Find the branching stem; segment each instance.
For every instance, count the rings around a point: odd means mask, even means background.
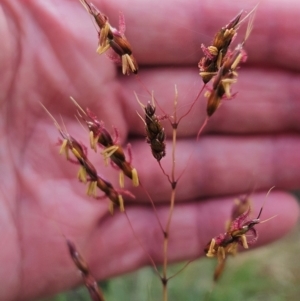
[[[166,226],[164,233],[164,238],[163,251],[164,255],[163,264],[163,301],[168,301],[167,288],[167,279],[168,253],[169,235],[171,222],[173,214],[175,204],[176,194],[176,186],[177,182],[175,178],[176,168],[176,153],[177,131],[177,113],[178,95],[177,88],[175,85],[175,89],[174,112],[174,121],[172,124],[173,131],[172,132],[172,156],[171,161],[172,159],[171,182],[171,186],[170,207],[169,213]]]
[[[189,107],[188,111],[179,118],[177,124],[179,124],[183,118],[187,116],[192,110],[197,101],[204,89],[206,85],[205,83],[199,91],[191,106]]]

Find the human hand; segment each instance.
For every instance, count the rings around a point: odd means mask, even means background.
[[[122,77],[107,57],[96,55],[97,34],[86,12],[77,1],[25,2],[2,1],[1,22],[2,49],[0,58],[1,70],[1,171],[0,221],[1,237],[0,258],[1,300],[27,300],[66,289],[81,281],[67,252],[64,235],[74,242],[91,267],[92,273],[97,279],[102,279],[134,269],[150,262],[134,237],[124,214],[117,212],[111,217],[108,213],[106,200],[93,200],[84,195],[85,186],[76,179],[77,167],[58,155],[58,149],[55,145],[58,135],[52,122],[40,107],[40,101],[58,118],[61,113],[68,132],[87,145],[86,133],[74,118],[75,108],[69,100],[70,94],[84,107],[88,107],[105,122],[107,130],[113,125],[118,129],[122,143],[129,137],[133,151],[133,164],[138,170],[142,183],[158,205],[158,213],[164,225],[169,210],[170,186],[150,153],[149,145],[145,141],[144,126],[135,111],[140,109],[133,94],[134,90],[145,104],[150,98],[145,89],[134,76]],[[275,219],[259,226],[260,244],[269,242],[280,237],[293,227],[298,217],[298,207],[293,197],[282,191],[299,187],[300,139],[298,74],[300,66],[295,28],[299,27],[298,18],[293,18],[295,5],[273,4],[262,1],[258,9],[253,32],[245,46],[249,56],[248,66],[242,68],[234,89],[240,93],[232,101],[225,101],[210,120],[198,143],[195,137],[205,117],[205,100],[202,96],[191,113],[180,125],[178,132],[176,171],[178,175],[187,167],[178,184],[176,202],[171,228],[169,259],[175,261],[203,255],[203,248],[209,240],[223,230],[231,208],[233,195],[247,193],[254,187],[260,194],[252,194],[256,213],[261,205],[266,191],[274,184],[279,191],[272,191],[264,208],[263,218],[279,214]],[[109,16],[112,24],[117,24],[118,11],[124,11],[127,27],[126,36],[131,43],[140,68],[139,77],[149,90],[154,90],[155,97],[165,112],[173,114],[174,83],[179,91],[179,115],[187,110],[202,85],[196,66],[202,54],[200,47],[201,43],[208,45],[217,30],[243,9],[251,10],[254,5],[248,2],[246,7],[233,6],[231,2],[223,7],[212,7],[197,1],[186,3],[144,2],[129,6],[125,1],[110,1],[104,4],[93,3]],[[162,262],[162,235],[149,202],[142,190],[132,190],[136,197],[126,209],[137,235],[156,262]],[[89,151],[89,155],[103,176],[117,185],[117,173],[109,168],[103,169],[102,157]],[[165,170],[170,171],[170,143],[168,143],[167,157],[161,160]],[[168,139],[172,135],[167,121],[164,121]],[[171,20],[165,20],[171,9]]]

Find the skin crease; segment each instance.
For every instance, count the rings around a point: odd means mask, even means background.
[[[126,35],[133,48],[133,52],[140,66],[139,81],[133,76],[121,76],[120,71],[107,57],[96,55],[97,35],[90,17],[79,2],[69,0],[43,1],[14,1],[2,0],[0,12],[0,34],[2,42],[0,57],[0,137],[1,141],[0,156],[1,167],[0,182],[0,284],[0,300],[31,300],[67,289],[80,283],[81,279],[67,252],[64,235],[74,242],[90,266],[93,276],[100,279],[127,272],[150,262],[134,237],[125,216],[117,211],[112,218],[107,212],[108,200],[95,201],[84,195],[85,188],[75,177],[78,168],[58,155],[58,147],[54,145],[59,135],[50,119],[41,108],[40,101],[60,120],[60,114],[69,133],[87,145],[87,134],[74,117],[76,110],[68,98],[71,94],[84,107],[88,107],[104,121],[109,131],[112,125],[119,129],[120,143],[132,142],[133,162],[147,191],[155,191],[152,196],[159,205],[157,209],[162,223],[166,222],[171,188],[151,155],[143,133],[143,126],[135,111],[140,109],[133,94],[134,90],[144,104],[151,98],[143,85],[152,91],[165,112],[173,112],[174,88],[176,83],[179,93],[179,117],[188,109],[202,85],[196,66],[202,54],[200,48],[201,42],[208,46],[216,31],[227,23],[242,9],[249,11],[257,4],[253,1],[244,1],[233,6],[231,1],[218,1],[218,8],[210,1],[110,1],[94,2],[110,19],[113,25],[117,24],[118,11],[124,12],[127,28]],[[278,215],[275,219],[256,227],[260,236],[258,245],[278,239],[289,231],[297,221],[299,213],[295,199],[284,191],[300,188],[300,95],[299,82],[300,60],[297,34],[300,21],[295,15],[299,10],[299,1],[282,2],[269,0],[260,2],[251,36],[245,47],[249,56],[248,64],[240,70],[238,82],[233,88],[240,93],[233,99],[225,101],[209,121],[199,142],[195,143],[195,137],[205,117],[205,100],[202,96],[189,116],[180,123],[176,165],[177,175],[186,170],[178,184],[176,204],[171,229],[169,261],[183,260],[203,255],[203,249],[211,238],[224,231],[224,223],[229,215],[234,195],[257,191],[252,195],[255,217],[270,187],[276,186],[267,199],[262,218]],[[141,189],[133,189],[136,199],[127,204],[126,210],[136,232],[148,252],[156,262],[162,262],[162,235],[149,202]],[[101,175],[117,186],[117,172],[107,167]],[[90,151],[89,156],[99,170],[104,170],[101,156]],[[170,142],[167,155],[162,161],[165,170],[170,171]],[[164,121],[168,139],[172,138],[168,123]],[[244,24],[237,41],[243,37]],[[166,21],[166,15],[173,17]]]

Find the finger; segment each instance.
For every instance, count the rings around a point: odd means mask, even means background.
[[[273,137],[267,136],[258,137],[254,136],[244,137],[205,136],[198,142],[186,140],[179,140],[176,145],[175,168],[175,178],[182,174],[176,186],[176,201],[186,201],[194,198],[203,197],[237,194],[250,192],[254,189],[261,190],[267,190],[274,185],[279,189],[295,189],[299,187],[300,171],[300,138],[295,135],[278,135]],[[141,183],[156,201],[169,201],[171,186],[151,154],[149,145],[145,142],[137,142],[133,147],[133,165],[137,168]],[[166,173],[170,176],[173,159],[171,158],[172,146],[167,143],[167,156],[160,161]],[[139,201],[144,200],[150,202],[145,198],[143,190],[133,191]]]
[[[185,201],[199,197],[215,196],[244,193],[257,189],[263,189],[267,190],[274,185],[278,188],[285,189],[295,189],[299,187],[300,171],[300,139],[298,135],[278,135],[272,136],[268,135],[262,136],[203,136],[197,143],[194,138],[185,140],[179,139],[176,144],[175,161],[175,174],[176,179],[182,174],[177,184],[176,201]],[[152,155],[150,147],[145,140],[132,141],[132,166],[137,169],[142,185],[156,201],[168,202],[170,195],[170,184]],[[49,163],[51,166],[52,176],[69,178],[75,185],[78,166],[70,163],[58,155],[59,149],[54,144],[58,136],[55,130],[50,130],[50,137],[45,143],[45,151],[42,157],[37,150],[26,153],[26,161],[29,165],[28,171],[38,172],[40,178],[49,177]],[[110,167],[105,167],[103,157],[99,153],[89,152],[87,156],[102,177],[113,184],[116,189],[118,185],[118,173]],[[167,175],[171,174],[172,150],[172,143],[167,143],[166,151],[167,155],[160,161]],[[69,126],[70,133],[77,132],[76,139],[88,146],[88,138],[77,123],[77,131],[73,131]],[[136,196],[136,200],[140,202],[149,202],[149,199],[145,198],[145,192],[143,188],[137,188],[131,191]],[[85,189],[84,185],[76,185],[76,191],[84,193]],[[125,189],[131,189],[130,182],[127,178]],[[33,135],[32,139],[39,141],[39,136]],[[155,195],[150,194],[155,190]]]
[[[101,251],[93,253],[91,259],[95,264],[95,274],[102,279],[114,275],[130,271],[146,264],[151,264],[148,255],[157,263],[161,263],[163,259],[163,234],[158,226],[153,213],[146,208],[133,208],[127,210],[128,214],[136,235],[140,240],[147,252],[142,249],[131,232],[128,222],[124,215],[119,217],[117,221],[113,219],[107,219],[102,222],[91,238],[91,244]],[[175,206],[171,227],[168,258],[171,262],[199,257],[204,255],[204,249],[208,242],[215,236],[225,232],[225,223],[230,216],[233,200],[228,198],[226,199],[215,199],[208,202],[192,203]],[[262,219],[277,215],[277,217],[256,227],[259,235],[259,240],[256,246],[268,243],[283,236],[295,225],[299,215],[298,205],[294,198],[287,194],[273,191],[268,197],[264,210]],[[252,196],[254,212],[252,219],[256,217],[265,197],[265,194],[257,194]],[[163,207],[158,209],[161,220],[164,225],[168,215],[168,208]],[[103,231],[104,227],[111,231]]]
[[[183,2],[179,1],[175,3],[171,1],[131,1],[129,6],[127,2],[115,0],[101,6],[101,2],[94,2],[112,18],[113,22],[117,25],[117,12],[121,10],[126,18],[127,30],[126,35],[131,42],[140,64],[192,64],[197,63],[202,55],[201,43],[210,44],[216,32],[227,24],[242,10],[250,12],[258,2],[249,0],[232,5],[232,1],[223,1],[213,5],[208,1],[195,1]],[[300,8],[300,1],[292,0],[287,3],[266,0],[260,2],[256,14],[253,31],[247,43],[246,48],[252,64],[271,65],[297,70],[300,68],[300,59],[298,53],[298,29],[300,25],[300,21],[297,14]],[[242,32],[237,39],[239,41],[243,39]],[[240,31],[245,32],[246,24]]]
[[[243,68],[239,73],[238,82],[232,86],[233,93],[238,92],[231,100],[223,99],[219,108],[209,120],[204,132],[209,133],[228,133],[233,134],[266,133],[291,132],[300,130],[299,116],[300,108],[300,88],[298,84],[300,79],[298,75],[284,72]],[[193,68],[162,68],[142,71],[138,79],[132,78],[120,78],[123,89],[123,99],[126,117],[130,125],[131,133],[145,135],[143,123],[135,112],[139,112],[141,116],[145,116],[133,93],[135,90],[140,101],[144,104],[151,100],[151,91],[153,91],[157,103],[157,115],[161,116],[168,115],[174,115],[175,83],[178,91],[178,118],[188,111],[195,100],[198,93],[203,85],[197,71]],[[185,136],[196,135],[206,116],[206,107],[207,99],[203,95],[206,88],[197,101],[191,112],[178,127],[180,135]],[[171,128],[166,121],[162,122],[170,138]]]

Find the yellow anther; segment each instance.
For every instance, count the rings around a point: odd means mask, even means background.
[[[222,63],[223,55],[223,54],[220,50],[220,52],[217,59],[217,66],[219,70],[220,68]]]
[[[125,55],[122,55],[122,72],[123,74],[127,74],[128,70],[129,68],[132,73],[136,72],[137,71],[131,57],[127,54],[123,54]]]
[[[95,137],[93,131],[90,131],[89,134],[90,145],[92,149],[96,152],[97,150],[97,143],[98,137]]]
[[[122,73],[125,75],[127,73],[128,67],[128,63],[126,55],[122,55]]]
[[[121,188],[124,188],[124,172],[121,170],[119,174],[119,184]]]
[[[136,67],[133,62],[131,56],[127,55],[128,59],[127,57],[128,63],[129,65],[131,70],[133,73],[137,71]]]
[[[119,194],[118,197],[120,209],[121,212],[124,212],[125,210],[124,205],[124,201],[122,195]]]
[[[105,163],[105,165],[108,165],[108,158],[112,156],[114,153],[114,152],[118,150],[119,146],[114,145],[109,147],[108,147],[103,150],[101,154],[103,155]]]
[[[97,187],[97,181],[93,181],[89,183],[86,194],[89,196],[91,196],[96,197]]]
[[[227,36],[232,36],[232,38],[235,33],[235,29],[233,28],[229,29],[226,29],[224,33],[224,38],[229,37]]]
[[[207,257],[214,257],[215,255],[215,249],[214,251],[215,243],[215,239],[212,239],[210,243],[209,249],[207,253],[206,254]]]
[[[73,146],[71,150],[74,155],[78,160],[83,159],[79,152],[78,152]]]
[[[218,51],[219,52],[217,47],[213,46],[210,46],[207,48],[210,54],[214,56],[218,55]]]
[[[238,76],[238,72],[234,71],[232,71],[232,75],[237,78]]]
[[[114,152],[116,152],[118,150],[119,146],[115,145],[105,148],[103,152],[101,153],[104,155],[108,157],[112,156]]]
[[[139,185],[139,180],[137,171],[134,167],[131,171],[132,175],[132,180],[133,186],[138,187]]]
[[[223,79],[222,82],[223,87],[225,91],[225,93],[228,98],[231,97],[230,88],[232,84],[237,82],[237,80],[235,79]]]
[[[69,158],[69,154],[68,150],[69,150],[67,146],[68,142],[68,140],[66,139],[64,139],[61,146],[59,153],[60,154],[64,153],[64,155],[65,155],[68,160]]]
[[[214,72],[208,72],[202,71],[204,72],[200,72],[199,74],[201,77],[209,75],[215,75],[218,73]]]
[[[110,30],[110,26],[108,22],[107,21],[102,29],[101,28],[100,35],[99,39],[101,44],[99,45],[104,46],[109,43],[108,40],[108,34]]]
[[[231,66],[231,69],[234,70],[236,69],[242,58],[242,54],[240,52],[239,54]]]
[[[248,249],[248,245],[246,235],[243,234],[241,237],[243,247],[246,249]]]
[[[103,53],[109,49],[110,47],[110,46],[106,41],[106,44],[104,45],[99,45],[96,51],[97,53],[101,55]]]
[[[85,168],[81,166],[77,174],[77,177],[81,182],[86,183],[87,181],[86,173],[86,169]]]

